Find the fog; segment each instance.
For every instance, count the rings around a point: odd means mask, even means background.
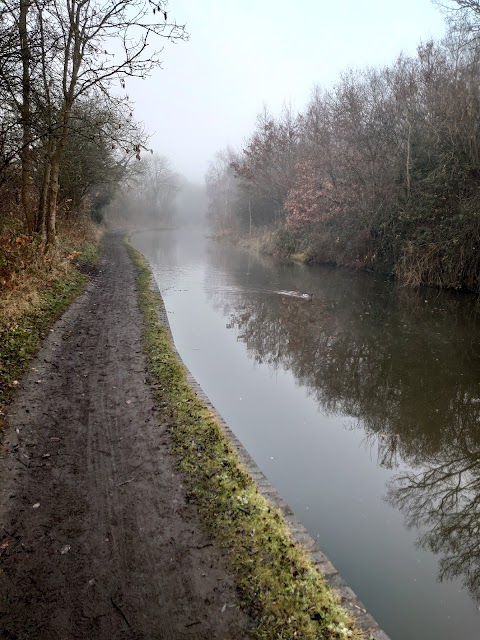
[[[162,54],[163,66],[145,80],[129,80],[126,91],[135,104],[135,113],[152,135],[151,144],[155,152],[168,157],[177,172],[193,183],[202,184],[209,161],[216,152],[227,145],[239,148],[254,126],[256,116],[265,104],[276,115],[285,102],[295,110],[302,110],[315,86],[330,87],[343,71],[353,67],[380,66],[390,63],[400,52],[413,53],[420,42],[443,35],[445,19],[431,0],[405,0],[400,3],[371,0],[361,3],[356,0],[341,0],[329,3],[316,0],[300,0],[295,3],[278,0],[252,1],[212,0],[196,3],[186,0],[171,0],[169,4],[170,16],[180,23],[185,23],[190,36],[189,42],[165,43]]]
[[[119,186],[113,198],[103,212],[105,221],[111,226],[146,228],[172,227],[197,228],[204,229],[207,225],[207,199],[205,185],[201,183],[193,183],[175,171],[171,162],[166,156],[154,153],[145,155],[142,159],[131,166],[124,181]]]
[[[184,227],[203,229],[207,229],[207,197],[205,187],[203,183],[195,183],[188,181],[185,177],[180,177],[178,186],[179,188],[174,201],[175,221],[177,225]]]

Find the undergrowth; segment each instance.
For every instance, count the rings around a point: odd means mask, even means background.
[[[172,423],[173,452],[186,479],[189,500],[194,502],[217,543],[228,550],[230,568],[237,576],[244,607],[257,622],[253,637],[260,640],[321,639],[358,639],[363,637],[316,569],[304,550],[291,539],[279,511],[257,492],[256,485],[241,464],[213,414],[199,398],[187,382],[185,371],[172,348],[168,331],[159,320],[157,311],[162,302],[160,296],[152,290],[150,268],[141,254],[128,245],[130,256],[136,266],[140,305],[145,319],[145,345],[150,371],[160,385],[156,392],[158,402]]]
[[[26,369],[29,360],[36,352],[42,338],[48,329],[84,287],[87,280],[78,267],[87,264],[93,265],[99,257],[99,229],[71,229],[59,237],[58,245],[46,253],[41,239],[23,234],[19,225],[11,224],[0,229],[0,429],[5,405],[11,398],[19,379]]]

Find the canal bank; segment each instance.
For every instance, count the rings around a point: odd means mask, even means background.
[[[174,443],[173,449],[186,476],[193,502],[197,504],[207,526],[222,547],[229,549],[230,566],[239,577],[243,602],[259,621],[254,634],[259,638],[328,637],[333,638],[366,637],[376,640],[388,640],[388,636],[384,633],[278,492],[268,480],[212,404],[199,384],[185,366],[174,344],[166,311],[159,290],[153,282],[150,269],[142,255],[129,245],[129,252],[138,269],[139,295],[146,322],[145,340],[150,369],[155,378],[157,400],[172,419],[171,433]],[[353,626],[342,613],[341,607],[351,615]],[[331,592],[338,598],[341,609],[330,596]]]

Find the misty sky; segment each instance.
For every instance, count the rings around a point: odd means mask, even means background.
[[[418,43],[432,37],[440,38],[445,29],[444,18],[430,0],[293,0],[169,0],[170,14],[180,23],[186,23],[191,38],[187,43],[166,44],[162,54],[163,70],[157,70],[152,77],[142,81],[130,81],[127,91],[136,104],[135,113],[153,135],[151,145],[155,151],[170,158],[176,170],[192,181],[203,182],[208,163],[216,151],[229,145],[239,149],[252,131],[256,116],[265,104],[276,115],[285,101],[298,111],[304,108],[315,84],[327,87],[335,82],[341,72],[352,67],[379,66],[391,63],[400,52],[413,53]]]

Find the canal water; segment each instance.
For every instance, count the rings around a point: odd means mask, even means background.
[[[480,309],[473,297],[430,290],[410,291],[382,278],[325,267],[310,267],[262,258],[231,246],[219,244],[195,232],[165,231],[134,234],[133,243],[149,259],[166,307],[175,343],[188,368],[254,459],[392,640],[478,640],[480,636]],[[314,293],[312,301],[280,294],[281,289]]]

